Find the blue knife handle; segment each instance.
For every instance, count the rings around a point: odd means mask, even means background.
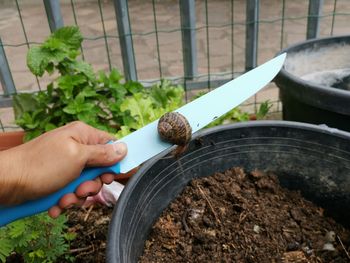
[[[70,183],[56,192],[45,197],[23,203],[18,205],[12,206],[0,206],[0,227],[19,219],[36,214],[46,211],[53,206],[57,204],[61,198],[66,194],[75,192],[75,191],[79,185],[86,181],[92,180],[104,173],[111,173],[118,174],[120,171],[120,167],[119,163],[115,164],[116,165],[106,167],[86,168],[83,170],[80,176]]]

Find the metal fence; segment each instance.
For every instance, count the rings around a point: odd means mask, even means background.
[[[115,67],[122,72],[126,79],[137,80],[146,85],[150,85],[164,78],[183,85],[188,94],[197,89],[212,89],[273,57],[279,50],[292,44],[306,39],[325,36],[346,34],[349,32],[347,19],[350,14],[350,4],[348,0],[297,0],[293,1],[279,0],[124,0],[42,0],[0,0],[0,76],[2,91],[0,99],[0,108],[11,107],[11,95],[17,92],[42,90],[50,80],[49,75],[39,79],[33,77],[25,65],[26,53],[30,46],[40,43],[52,32],[64,25],[78,25],[83,33],[84,39],[81,51],[81,57],[93,65],[96,70],[109,70]],[[269,99],[276,104],[275,110],[280,111],[277,88],[272,85],[244,104],[253,106],[253,111],[259,102]],[[6,113],[3,108],[0,112],[0,126]]]

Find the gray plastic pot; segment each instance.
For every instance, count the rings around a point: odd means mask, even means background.
[[[318,39],[308,40],[289,47],[279,53],[287,53],[285,65],[276,77],[274,81],[280,90],[280,97],[283,107],[283,120],[304,122],[316,124],[326,124],[327,126],[350,131],[350,91],[344,88],[350,84],[346,83],[342,89],[334,88],[331,83],[327,84],[327,78],[331,79],[336,79],[336,72],[341,72],[348,71],[347,78],[349,82],[350,70],[350,36],[338,36]],[[306,77],[314,75],[311,80]],[[324,81],[320,79],[326,78]]]
[[[138,172],[130,179],[123,192],[114,211],[110,225],[107,252],[107,262],[131,263],[136,262],[143,251],[144,243],[147,238],[153,224],[160,214],[183,189],[192,178],[212,175],[216,172],[225,170],[235,166],[243,167],[248,171],[255,169],[275,171],[282,185],[290,189],[298,189],[308,199],[325,208],[325,212],[344,224],[350,226],[350,133],[315,125],[280,121],[255,121],[217,127],[199,132],[192,141],[187,152],[177,161],[172,158],[164,158],[170,150],[161,154],[144,164]]]

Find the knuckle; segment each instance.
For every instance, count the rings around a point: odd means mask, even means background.
[[[84,122],[80,121],[74,121],[69,124],[67,125],[70,127],[74,129],[78,129],[78,130],[83,128],[87,126],[86,125]]]
[[[79,160],[79,157],[81,157],[80,148],[78,144],[69,142],[71,143],[65,143],[65,151],[64,151],[67,156],[68,154],[68,158],[71,158],[73,160]]]

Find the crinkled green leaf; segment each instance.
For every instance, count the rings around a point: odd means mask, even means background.
[[[45,49],[46,50],[52,52],[58,52],[56,51],[63,52],[68,52],[69,49],[68,48],[62,40],[56,38],[50,37],[42,44],[41,48]]]
[[[142,127],[140,123],[135,117],[131,116],[130,111],[127,110],[122,113],[124,113],[122,117],[122,122],[123,126],[127,126],[132,130],[136,130]]]
[[[55,38],[61,41],[65,44],[71,49],[79,49],[83,38],[78,27],[74,26],[65,26],[67,27],[63,27],[57,30],[53,33],[52,38]]]
[[[168,112],[174,109],[183,103],[182,101],[184,96],[184,90],[182,87],[178,86],[172,86],[170,82],[165,80],[162,80],[160,84],[156,85],[153,86],[150,91],[152,98],[153,98],[156,105],[158,107],[168,108]]]
[[[121,111],[130,111],[131,115],[132,116],[138,121],[141,127],[145,126],[151,119],[154,119],[154,116],[152,106],[153,100],[149,97],[144,97],[144,93],[137,93],[132,96],[133,97],[126,98],[123,102],[120,107]]]

